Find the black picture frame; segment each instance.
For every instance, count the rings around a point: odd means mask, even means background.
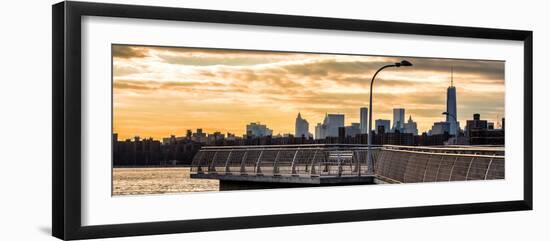
[[[496,29],[362,20],[255,13],[128,5],[81,2],[61,2],[52,6],[53,37],[52,42],[53,115],[52,126],[52,176],[52,230],[53,236],[64,240],[191,232],[253,228],[376,220],[510,211],[532,210],[533,199],[532,184],[532,90],[533,31]],[[91,226],[82,226],[81,221],[81,88],[81,20],[82,16],[95,16],[183,21],[305,28],[335,30],[365,31],[369,32],[459,37],[522,41],[524,45],[524,188],[523,199],[498,202],[470,203],[451,205],[440,205],[413,207],[305,213],[175,221],[154,222],[122,224]]]

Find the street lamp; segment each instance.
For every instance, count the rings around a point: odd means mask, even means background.
[[[457,120],[456,116],[448,112],[443,112],[442,115],[446,115],[450,116],[454,118],[455,122],[457,122]]]
[[[453,118],[455,122],[455,126],[457,122],[458,122],[456,116],[448,112],[442,112],[442,116],[443,115],[454,117]],[[456,127],[453,131],[456,133],[451,133],[456,136],[457,136],[457,135],[456,131],[457,133]]]
[[[400,66],[407,67],[412,66],[412,63],[406,60],[402,60],[402,61],[397,63],[386,65],[377,70],[373,76],[370,85],[369,111],[368,131],[367,162],[367,166],[368,170],[367,174],[372,175],[374,174],[374,164],[372,158],[371,146],[372,140],[371,127],[372,129],[372,92],[374,81],[376,77],[379,72],[386,68],[393,67],[402,67]],[[359,165],[358,175],[361,176],[360,167]]]

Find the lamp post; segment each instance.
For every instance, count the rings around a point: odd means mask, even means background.
[[[456,116],[448,112],[443,112],[442,115],[448,115],[454,118],[454,119],[456,123],[457,119]]]
[[[368,142],[367,151],[368,149],[367,156],[367,167],[368,171],[367,174],[372,175],[374,174],[374,164],[372,158],[371,146],[372,142],[372,135],[371,131],[372,127],[372,111],[373,107],[372,102],[372,93],[374,81],[378,73],[384,69],[391,67],[402,67],[400,66],[407,67],[412,66],[412,63],[406,60],[402,60],[402,61],[397,63],[386,65],[377,70],[373,76],[370,85],[369,109],[369,113],[368,115],[369,119],[368,124]],[[358,173],[359,177],[361,174],[360,169],[359,167]]]
[[[445,115],[453,117],[453,118],[455,122],[455,126],[457,122],[457,120],[456,116],[448,112],[442,112],[442,115]],[[457,136],[457,133],[451,133],[456,136]],[[456,127],[454,131],[456,132],[458,131]]]

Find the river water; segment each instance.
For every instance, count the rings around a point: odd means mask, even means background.
[[[190,179],[190,167],[171,167],[169,168],[113,168],[113,195],[130,195],[153,194],[173,193],[192,192],[219,191],[219,180],[197,179]]]

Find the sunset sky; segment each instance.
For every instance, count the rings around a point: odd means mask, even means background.
[[[333,54],[288,53],[255,51],[113,45],[113,131],[119,134],[119,139],[131,138],[136,135],[158,139],[172,135],[183,136],[186,130],[201,128],[208,133],[216,131],[244,134],[246,124],[259,121],[274,130],[274,134],[294,133],[294,124],[298,111],[310,124],[310,132],[314,133],[315,125],[323,120],[325,113],[345,113],[345,123],[359,122],[359,107],[368,106],[370,78],[379,67],[405,59],[413,63],[413,67],[386,69],[379,74],[374,85],[373,106],[373,119],[392,119],[392,108],[405,108],[407,120],[410,114],[418,124],[419,133],[429,130],[433,123],[446,119],[441,114],[446,108],[446,89],[450,85],[451,65],[454,71],[454,84],[457,90],[457,106],[458,118],[462,128],[474,113],[481,113],[481,118],[495,122],[504,115],[504,61],[460,60],[400,57],[360,56]]]

